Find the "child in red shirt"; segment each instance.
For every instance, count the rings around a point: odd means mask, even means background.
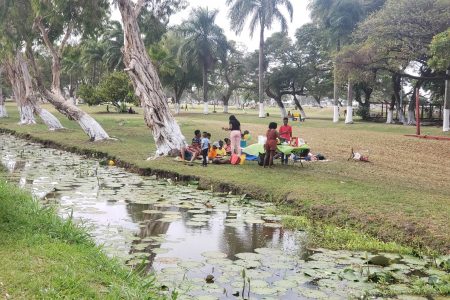
[[[289,143],[292,137],[292,128],[289,124],[288,126],[288,118],[284,118],[283,121],[283,123],[284,125],[280,127],[279,133],[281,141],[282,142],[287,142]],[[281,160],[282,164],[287,164],[288,162],[288,155],[285,155],[283,152],[281,155]]]

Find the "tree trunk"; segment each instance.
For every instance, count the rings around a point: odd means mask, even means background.
[[[8,59],[5,63],[6,69],[13,93],[13,96],[17,104],[19,112],[20,118],[19,125],[29,125],[36,124],[34,113],[33,105],[26,96],[25,86],[24,84],[21,67],[17,59],[21,55],[19,51],[15,58]]]
[[[353,100],[353,91],[352,84],[349,79],[348,84],[347,105],[347,110],[345,120],[345,124],[353,124],[353,108],[352,104]]]
[[[5,104],[5,100],[3,95],[2,82],[2,78],[3,70],[1,66],[0,67],[0,118],[4,118],[8,117],[8,116]]]
[[[391,100],[391,102],[388,109],[387,113],[387,117],[386,124],[390,124],[394,123],[393,120],[393,113],[395,106],[396,102],[396,98],[394,94],[393,93]]]
[[[333,109],[333,122],[335,123],[339,122],[339,103],[338,90],[337,71],[336,65],[335,63],[334,70],[334,77],[333,82],[334,80],[333,95],[334,100]],[[340,50],[340,41],[338,38],[337,45],[337,52],[341,51]]]
[[[302,117],[302,119],[306,119],[307,117],[305,112],[301,105],[300,101],[298,100],[296,96],[295,91],[294,92],[294,102],[296,106],[297,106],[300,111],[300,113]]]
[[[97,121],[80,109],[72,104],[70,101],[65,101],[59,88],[55,92],[47,90],[43,83],[41,75],[34,59],[34,56],[30,47],[28,45],[27,49],[27,53],[34,70],[34,74],[39,92],[49,102],[62,114],[66,116],[69,120],[73,120],[77,122],[85,133],[88,135],[91,141],[98,141],[110,139],[109,135],[105,131]],[[53,83],[51,87],[55,86]]]
[[[262,118],[266,117],[266,115],[264,109],[264,32],[265,26],[264,22],[260,22],[260,33],[259,54],[259,105],[259,117]]]
[[[445,82],[445,90],[444,103],[443,122],[443,131],[447,133],[450,129],[449,122],[450,124],[450,93],[449,88],[450,90],[450,81],[448,78]],[[450,67],[446,72],[447,76],[449,76],[450,74]]]
[[[127,0],[118,0],[119,9],[121,14],[124,30],[124,44],[123,53],[126,69],[134,85],[136,95],[141,99],[141,105],[144,109],[144,118],[148,127],[151,129],[157,148],[156,155],[166,155],[174,150],[178,150],[182,148],[186,145],[185,139],[181,131],[179,126],[171,113],[158,76],[156,71],[148,55],[142,40],[137,20],[139,11],[132,7],[132,4]]]
[[[401,84],[401,78],[398,74],[393,74],[392,76],[393,90],[393,94],[395,98],[395,104],[396,104],[399,122],[405,125],[406,125],[404,113],[401,101],[401,97],[403,97],[399,94],[401,93],[403,88]]]
[[[208,109],[208,98],[207,100],[208,94],[208,89],[207,76],[208,74],[206,64],[205,62],[203,65],[202,71],[203,85],[203,95],[204,109],[203,113],[206,114],[208,114],[209,110]]]
[[[23,57],[22,52],[18,57],[17,62],[20,66],[22,73],[22,78],[24,83],[25,91],[25,96],[32,105],[34,109],[34,113],[38,115],[46,125],[49,130],[59,130],[64,128],[58,119],[52,114],[48,111],[40,107],[36,98],[33,88],[32,80],[29,71],[27,63]]]
[[[416,97],[417,89],[420,89],[420,87],[422,83],[423,82],[419,80],[415,85],[414,90],[411,96],[408,107],[408,120],[407,124],[410,125],[416,125],[415,111],[416,103]]]

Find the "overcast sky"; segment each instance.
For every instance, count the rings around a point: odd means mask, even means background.
[[[225,30],[225,34],[229,40],[234,40],[244,45],[250,51],[257,49],[259,44],[259,39],[258,28],[255,32],[253,39],[251,38],[248,29],[248,23],[245,27],[244,31],[238,36],[237,36],[230,30],[229,21],[227,17],[228,11],[226,4],[226,0],[187,0],[189,3],[189,7],[182,11],[172,16],[170,21],[170,25],[176,25],[180,24],[189,17],[189,14],[192,8],[201,6],[219,10],[218,17],[217,15],[216,23]],[[297,28],[310,21],[309,14],[306,7],[308,1],[304,0],[291,0],[294,10],[293,22],[289,24],[289,35],[293,37]],[[266,33],[266,39],[273,32],[279,31],[280,27],[278,25],[273,27],[272,31]],[[113,19],[120,19],[120,14],[116,9],[113,13]],[[284,16],[288,17],[286,11]]]

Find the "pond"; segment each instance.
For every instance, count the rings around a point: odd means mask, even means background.
[[[347,299],[351,297],[396,293],[403,294],[411,293],[411,283],[418,280],[427,286],[446,275],[444,271],[430,267],[430,261],[396,254],[375,254],[351,251],[332,251],[324,249],[307,250],[304,245],[307,238],[307,233],[284,230],[279,217],[266,212],[270,204],[238,196],[197,190],[195,185],[178,185],[168,180],[158,180],[152,177],[143,177],[113,166],[102,165],[99,161],[62,151],[48,148],[7,135],[0,135],[0,161],[9,171],[8,177],[30,191],[45,205],[55,205],[61,217],[73,217],[76,222],[86,227],[94,240],[108,255],[119,259],[132,268],[138,267],[154,273],[161,288],[169,293],[176,290],[179,294],[178,299]]]

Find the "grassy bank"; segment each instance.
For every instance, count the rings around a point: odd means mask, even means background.
[[[92,242],[85,231],[77,227],[69,220],[62,220],[50,209],[41,208],[28,194],[6,183],[0,175],[0,298],[9,299],[158,299],[155,288],[152,284],[152,277],[144,278],[123,267],[120,263],[107,257]]]
[[[145,160],[155,149],[149,130],[145,127],[141,111],[136,115],[105,114],[103,107],[86,108],[118,141],[91,143],[75,123],[60,117],[67,129],[60,132],[50,132],[41,124],[29,128],[16,125],[18,118],[15,108],[9,105],[10,119],[0,120],[0,127],[10,129],[22,134],[28,134],[41,140],[48,140],[80,151],[85,149],[107,153],[112,157],[128,162],[140,168],[148,168],[177,173],[183,176],[191,175],[200,178],[200,185],[205,188],[230,189],[262,199],[285,204],[289,207],[289,212],[295,215],[305,215],[310,219],[362,232],[385,241],[393,241],[418,248],[428,248],[448,253],[450,246],[450,226],[448,220],[450,216],[450,184],[442,177],[450,172],[450,148],[448,142],[407,138],[403,134],[414,133],[414,127],[358,122],[352,125],[334,124],[325,118],[329,112],[311,108],[307,113],[315,118],[294,125],[294,135],[304,138],[312,148],[314,153],[320,152],[328,158],[328,162],[306,164],[304,169],[297,165],[285,166],[277,165],[273,170],[262,170],[254,162],[240,166],[211,166],[206,169],[177,162],[167,158],[150,161]],[[221,113],[204,116],[197,110],[191,110],[176,117],[189,141],[196,128],[211,132],[214,140],[224,137],[228,134],[220,129],[227,124],[227,116]],[[279,121],[277,116],[259,120],[254,111],[245,113],[236,112],[244,128],[250,130],[254,142],[259,134],[264,134],[268,121]],[[358,150],[368,150],[372,163],[365,164],[347,160],[351,148]],[[441,135],[440,129],[436,127],[427,127],[422,130],[428,135]],[[273,116],[277,111],[270,111]]]

